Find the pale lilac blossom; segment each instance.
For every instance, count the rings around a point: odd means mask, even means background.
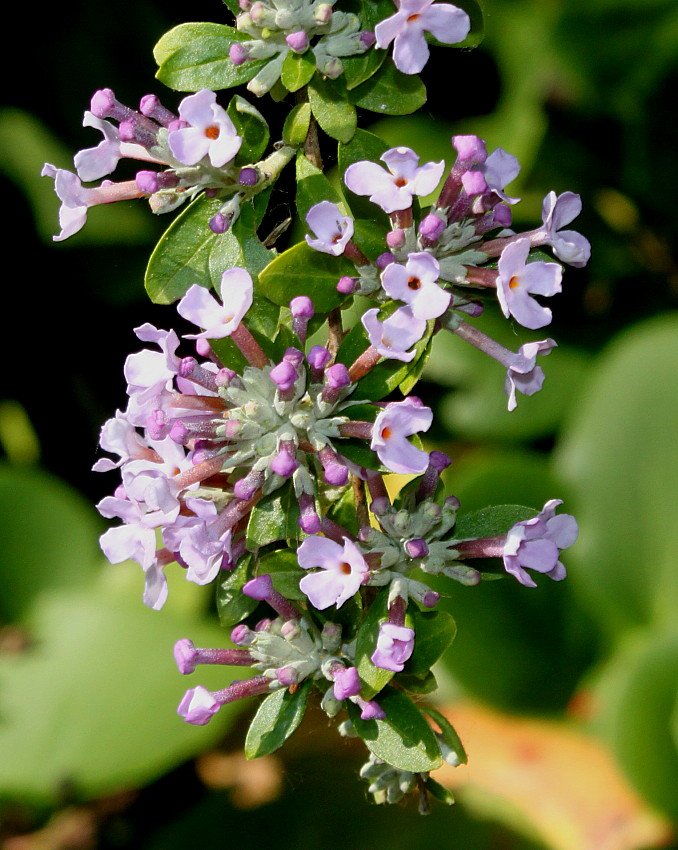
[[[581,212],[582,207],[580,195],[567,191],[557,197],[555,192],[551,191],[544,199],[542,210],[543,227],[538,230],[536,236],[539,241],[533,240],[533,244],[547,244],[551,246],[556,256],[561,260],[575,267],[584,267],[590,258],[591,248],[589,241],[582,235],[575,231],[561,229],[575,219]]]
[[[536,587],[536,583],[526,571],[528,569],[545,574],[557,581],[566,578],[566,569],[559,559],[560,551],[572,545],[578,537],[578,526],[573,516],[566,514],[556,515],[555,510],[563,501],[556,499],[547,502],[541,512],[532,519],[520,522],[513,526],[507,534],[503,549],[503,560],[506,571],[517,578],[520,583],[529,587]]]
[[[124,374],[128,384],[129,405],[126,414],[128,421],[135,426],[145,426],[148,416],[155,410],[163,408],[173,397],[173,380],[179,371],[181,360],[176,353],[180,341],[174,330],[168,331],[157,329],[148,322],[134,330],[140,341],[156,343],[161,351],[154,351],[146,349],[128,356],[124,366]]]
[[[439,41],[445,44],[454,44],[463,41],[470,31],[470,19],[464,11],[450,4],[444,3],[433,3],[433,0],[401,0],[398,10],[394,15],[378,23],[375,28],[376,44],[377,48],[385,48],[394,42],[393,57],[396,67],[402,72],[408,74],[418,74],[423,68],[428,60],[430,53],[424,33],[429,32]]]
[[[415,319],[424,320],[436,318],[442,315],[450,304],[451,295],[437,284],[440,268],[437,260],[428,252],[416,252],[409,255],[405,265],[394,263],[388,265],[381,275],[383,289],[391,298],[401,300],[408,304]]]
[[[419,474],[425,472],[429,463],[429,454],[413,445],[407,438],[418,432],[428,430],[432,424],[433,416],[431,409],[427,407],[416,397],[408,397],[404,401],[391,403],[379,413],[374,423],[370,447],[376,452],[381,462],[391,471],[403,474]]]
[[[551,296],[561,291],[562,268],[558,263],[534,262],[528,264],[527,260],[531,246],[530,238],[524,238],[507,245],[504,249],[498,262],[497,295],[502,311],[507,318],[511,315],[523,326],[535,330],[550,323],[552,316],[551,310],[540,305],[531,295]]]
[[[305,569],[320,567],[320,571],[308,574],[301,579],[299,587],[316,609],[323,610],[333,605],[339,607],[357,592],[368,572],[368,565],[355,543],[345,537],[343,546],[331,539],[319,536],[309,536],[302,542],[297,551],[299,566]]]
[[[430,162],[419,167],[419,156],[408,147],[397,147],[387,151],[379,158],[386,164],[388,171],[376,163],[368,161],[355,162],[347,168],[344,177],[345,184],[354,194],[367,195],[372,202],[378,205],[387,213],[411,208],[413,196],[424,196],[432,193],[438,184],[445,168],[444,159],[437,163]]]
[[[557,345],[553,339],[548,339],[524,344],[508,365],[505,383],[505,391],[508,397],[508,410],[512,411],[517,407],[516,391],[529,396],[539,391],[542,387],[545,376],[541,367],[536,365],[536,359],[539,354],[548,355]]]
[[[337,256],[341,255],[344,251],[347,243],[352,237],[354,230],[353,220],[349,217],[343,215],[337,205],[328,201],[322,201],[311,208],[306,216],[306,221],[316,236],[315,240],[306,234],[306,241],[309,246],[317,251]]]
[[[236,267],[226,270],[222,275],[220,290],[222,305],[204,287],[194,283],[177,305],[177,310],[181,316],[196,325],[205,329],[202,333],[185,335],[186,339],[220,339],[231,335],[236,329],[252,303],[253,297],[253,285],[251,276],[245,269]]]
[[[179,106],[180,119],[190,125],[168,132],[168,143],[174,157],[180,162],[186,165],[195,165],[207,156],[214,168],[221,168],[233,159],[241,146],[242,140],[228,114],[216,101],[216,94],[212,91],[204,89],[183,99]]]
[[[406,661],[411,657],[414,647],[415,634],[413,629],[405,626],[400,626],[390,622],[381,624],[377,640],[376,648],[371,657],[372,662],[377,667],[395,672],[399,672],[403,670]]]
[[[372,346],[382,357],[409,362],[415,357],[416,351],[407,351],[424,336],[426,329],[426,320],[415,318],[410,307],[401,307],[382,322],[378,319],[379,309],[375,308],[366,311],[360,319],[366,330]]]

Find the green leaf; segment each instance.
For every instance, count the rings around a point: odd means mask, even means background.
[[[299,505],[291,482],[286,482],[283,486],[267,496],[263,497],[252,509],[248,523],[246,544],[249,549],[255,549],[280,540],[297,539],[300,533],[298,524],[299,512]]]
[[[663,811],[674,820],[678,817],[678,799],[675,793],[678,781],[678,634],[674,626],[667,635],[648,630],[625,643],[603,669],[601,678],[592,694],[593,704],[600,708],[593,727],[607,740],[626,775],[643,797],[653,806]]]
[[[282,135],[284,142],[292,146],[299,146],[303,145],[309,130],[311,114],[311,108],[309,102],[296,105],[290,112],[286,118],[284,123]]]
[[[263,115],[251,104],[239,95],[235,95],[230,101],[227,112],[235,127],[238,135],[242,138],[242,144],[234,162],[242,165],[256,162],[261,158],[268,144],[270,135],[268,125]]]
[[[229,60],[229,48],[233,43],[249,41],[250,37],[231,27],[212,23],[185,23],[176,27],[163,36],[154,48],[154,57],[158,65],[157,78],[170,87],[180,91],[196,92],[204,88],[215,90],[231,88],[249,81],[263,66],[267,60],[250,60],[237,67]]]
[[[582,530],[580,539],[566,556],[575,566],[571,576],[583,602],[600,623],[613,631],[626,631],[629,627],[653,623],[674,624],[678,601],[678,524],[673,521],[674,507],[678,502],[678,445],[672,428],[678,417],[678,384],[675,379],[675,364],[678,360],[678,318],[675,313],[646,321],[619,336],[590,368],[590,379],[572,407],[572,415],[556,458],[556,469],[568,485],[572,498],[565,507],[576,516]]]
[[[316,71],[315,57],[310,49],[301,55],[290,50],[285,57],[282,68],[281,77],[282,84],[291,92],[297,91],[310,82]]]
[[[350,718],[356,731],[371,752],[378,758],[399,769],[414,772],[428,772],[441,766],[442,760],[439,747],[433,731],[417,707],[406,695],[387,686],[378,703],[387,715],[383,720],[361,720],[360,709],[351,703],[347,703]]]
[[[438,727],[445,743],[454,751],[460,764],[465,764],[469,761],[462,743],[455,729],[446,717],[438,711],[427,706],[424,710],[427,715],[432,718]]]
[[[224,201],[220,199],[201,196],[191,203],[173,222],[161,238],[150,257],[145,276],[145,285],[148,295],[154,303],[169,304],[182,297],[192,284],[208,285],[212,278],[210,272],[210,254],[221,236],[212,232],[208,225],[210,218],[218,212]],[[230,245],[230,240],[224,240]]]
[[[394,682],[407,692],[416,694],[425,695],[435,692],[438,688],[438,683],[434,674],[430,670],[426,676],[422,677],[407,674],[403,672],[397,674],[394,678]]]
[[[266,555],[259,560],[256,571],[258,575],[270,574],[274,589],[290,600],[300,601],[306,599],[305,595],[299,588],[299,580],[307,572],[298,566],[296,551],[288,549],[280,549]]]
[[[353,265],[343,257],[336,257],[313,250],[304,242],[295,245],[275,258],[258,276],[262,293],[274,303],[283,306],[288,306],[291,299],[298,295],[307,295],[311,292],[316,313],[326,313],[338,306],[346,298],[336,290],[337,281],[344,275],[355,273]]]
[[[518,522],[531,519],[536,516],[538,512],[532,508],[518,505],[503,505],[485,508],[468,514],[458,516],[454,534],[455,539],[463,539],[479,537],[490,537],[506,533]]]
[[[371,656],[376,649],[380,625],[388,620],[388,603],[389,587],[382,588],[370,606],[357,634],[355,660],[362,685],[361,694],[365,699],[370,699],[382,690],[394,676],[394,671],[386,670],[378,667],[372,663]]]
[[[306,679],[292,694],[288,688],[280,688],[266,697],[260,705],[247,733],[244,750],[247,758],[251,759],[270,754],[279,748],[293,733],[298,727],[304,715],[309,692],[313,681]]]
[[[297,182],[296,203],[299,216],[303,221],[311,207],[320,202],[325,200],[335,203],[341,207],[345,207],[342,199],[322,171],[310,162],[301,150],[296,157],[296,178]]]
[[[357,119],[355,107],[345,99],[340,82],[324,80],[318,74],[308,88],[308,94],[312,112],[320,126],[327,135],[341,142],[349,142],[355,133],[357,126]]]
[[[242,593],[242,588],[252,577],[252,557],[250,552],[241,559],[233,570],[227,573],[224,579],[218,581],[216,595],[216,605],[221,625],[226,628],[240,622],[256,608],[258,601]]]
[[[58,804],[65,776],[72,782],[80,799],[92,799],[148,784],[178,764],[215,745],[241,709],[236,705],[226,705],[205,729],[184,724],[175,711],[187,684],[177,673],[170,649],[179,636],[189,635],[198,646],[221,646],[224,631],[166,609],[161,616],[141,605],[137,566],[106,566],[100,581],[88,587],[55,591],[42,597],[30,617],[31,649],[20,654],[3,653],[0,659],[2,690],[0,694],[0,750],[0,796],[38,804]],[[222,667],[200,670],[200,683],[211,689],[225,688],[237,673]],[[121,586],[128,576],[134,580]]]
[[[424,678],[451,644],[456,634],[456,625],[452,616],[445,611],[422,612],[412,609],[409,615],[412,622],[407,624],[414,629],[415,635],[414,649],[410,659],[405,663],[404,673]]]
[[[397,70],[389,58],[371,78],[354,89],[349,94],[349,99],[357,106],[375,112],[390,115],[407,115],[415,111],[425,104],[427,98],[425,86],[418,75],[407,75]]]
[[[77,586],[88,583],[98,573],[101,556],[96,540],[102,524],[93,508],[76,492],[63,482],[42,471],[13,467],[3,464],[0,468],[0,533],[3,539],[0,554],[0,576],[3,592],[0,596],[0,621],[13,622],[22,619],[37,593],[61,586]]]

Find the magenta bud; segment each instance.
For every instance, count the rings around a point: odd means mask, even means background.
[[[271,626],[273,621],[269,618],[264,618],[258,622],[254,627],[254,631],[259,632],[264,631],[268,631]]]
[[[190,126],[190,124],[184,120],[179,118],[175,118],[168,126],[167,129],[171,131],[186,128]]]
[[[241,169],[239,176],[239,184],[243,186],[255,186],[257,183],[259,178],[256,168],[250,167],[246,167]]]
[[[470,170],[463,175],[462,182],[466,194],[470,197],[483,194],[488,191],[488,187],[484,175],[478,171]]]
[[[235,483],[233,488],[233,492],[237,499],[245,501],[249,500],[253,496],[261,482],[261,473],[255,473],[253,474],[249,474]]]
[[[394,249],[402,247],[405,243],[406,237],[405,232],[401,227],[386,234],[386,242],[389,248]]]
[[[444,453],[437,450],[432,450],[429,455],[429,465],[434,468],[437,472],[441,472],[452,464],[451,458]]]
[[[446,222],[438,216],[431,213],[424,217],[419,226],[419,234],[424,237],[432,241],[437,240],[446,228]]]
[[[294,298],[290,301],[290,309],[293,317],[296,317],[310,319],[314,316],[314,310],[313,303],[310,297],[301,295]]]
[[[302,30],[302,31],[293,32],[286,36],[285,41],[292,50],[297,53],[303,53],[308,49],[309,43],[309,39],[307,33]]]
[[[150,170],[138,171],[136,177],[136,183],[139,190],[141,192],[149,194],[153,194],[159,190],[160,184],[158,177],[158,173]]]
[[[233,628],[230,636],[232,642],[238,646],[247,646],[251,645],[254,635],[252,631],[244,624],[239,624]]]
[[[229,49],[229,58],[234,65],[239,66],[248,60],[249,56],[248,50],[239,42],[233,42]]]
[[[196,339],[195,344],[196,352],[199,356],[207,358],[211,355],[212,351],[211,346],[208,340],[204,339]]]
[[[276,678],[283,686],[288,687],[295,684],[299,681],[299,675],[297,670],[291,666],[286,666],[276,670]]]
[[[291,452],[286,449],[282,449],[271,463],[271,467],[272,471],[284,478],[289,478],[299,466],[299,463]]]
[[[460,507],[460,503],[459,499],[455,496],[452,495],[445,498],[444,505],[451,510],[458,510]]]
[[[229,229],[232,218],[232,216],[227,216],[219,212],[214,215],[209,221],[209,227],[212,232],[216,234],[220,234],[224,233]]]
[[[458,156],[461,161],[483,163],[487,158],[487,153],[484,141],[477,136],[473,135],[457,135],[452,137],[452,145],[457,152]]]
[[[334,675],[334,685],[333,692],[336,699],[341,700],[358,695],[361,689],[361,685],[357,669],[354,667],[349,667],[338,670]]]
[[[494,223],[498,226],[507,227],[511,225],[512,221],[512,213],[510,207],[500,202],[493,210]]]
[[[312,347],[307,356],[307,360],[312,369],[319,371],[322,371],[331,359],[331,354],[327,348],[317,345]]]
[[[294,347],[288,347],[285,351],[283,357],[283,361],[289,363],[297,369],[303,362],[304,358],[303,352]]]
[[[358,286],[357,280],[348,276],[342,276],[338,282],[336,287],[338,292],[346,295],[354,293]]]
[[[425,557],[429,551],[428,546],[425,540],[421,538],[416,538],[405,542],[405,549],[410,557],[414,559],[419,559]]]
[[[293,388],[297,377],[297,372],[293,365],[287,361],[285,359],[272,368],[269,374],[270,379],[276,384],[281,391],[285,392]]]
[[[149,438],[153,440],[160,440],[166,438],[168,431],[168,422],[166,414],[161,410],[153,410],[148,416],[146,422],[146,428]]]
[[[468,315],[473,318],[480,316],[484,311],[484,305],[479,302],[470,302],[466,304],[455,305],[455,309]]]
[[[425,594],[422,599],[422,603],[424,607],[431,608],[435,607],[439,601],[440,597],[439,593],[431,590],[426,593]]]
[[[184,445],[189,438],[191,433],[189,430],[181,420],[177,420],[172,425],[169,431],[170,438],[177,444]]]
[[[197,655],[197,651],[193,643],[190,639],[181,639],[174,645],[174,657],[180,673],[186,675],[194,672],[196,664]]]
[[[383,495],[382,497],[378,497],[373,500],[370,506],[370,511],[376,516],[383,516],[389,512],[391,505],[389,499]]]
[[[242,591],[245,594],[260,601],[265,601],[272,595],[273,589],[272,581],[270,575],[265,574],[252,579],[243,586]]]
[[[386,715],[382,708],[374,701],[367,701],[362,703],[361,719],[366,720],[375,719],[384,719]]]
[[[327,386],[333,389],[339,389],[350,385],[351,381],[347,367],[341,363],[336,363],[325,370],[325,379]]]
[[[215,375],[215,382],[218,387],[227,387],[238,377],[236,372],[226,367],[222,367]]]
[[[389,265],[395,261],[395,257],[389,252],[385,252],[377,257],[376,262],[377,267],[381,270],[385,269]]]
[[[151,94],[143,96],[140,102],[139,111],[144,115],[156,121],[164,126],[168,126],[176,117],[170,110],[163,106],[157,96]]]
[[[134,110],[120,103],[115,96],[114,92],[109,88],[96,91],[91,99],[90,108],[91,112],[97,117],[102,119],[109,118],[119,121],[123,121],[131,118],[135,115]]]
[[[360,40],[366,48],[369,48],[375,43],[376,39],[374,32],[367,30],[365,30],[360,32],[359,36]]]

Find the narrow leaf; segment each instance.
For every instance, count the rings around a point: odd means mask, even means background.
[[[247,733],[245,744],[245,754],[248,759],[260,757],[274,752],[289,738],[298,727],[304,715],[309,692],[312,685],[312,680],[305,680],[292,694],[288,688],[280,688],[266,697],[260,705]]]

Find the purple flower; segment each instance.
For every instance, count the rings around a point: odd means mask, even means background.
[[[322,201],[311,208],[306,216],[306,221],[315,234],[317,238],[313,239],[306,235],[307,244],[312,248],[320,252],[338,256],[344,252],[347,243],[352,237],[354,230],[353,220],[349,217],[342,215],[338,206],[328,201]]]
[[[187,691],[180,703],[176,712],[185,719],[185,721],[194,725],[206,725],[217,712],[220,708],[221,704],[212,693],[202,686],[198,686]]]
[[[389,264],[383,272],[381,278],[383,288],[391,298],[402,300],[409,305],[415,319],[425,320],[436,318],[443,314],[448,307],[452,296],[436,284],[439,274],[439,265],[437,260],[427,252],[410,253],[405,266],[395,263]]]
[[[337,700],[343,700],[347,698],[354,697],[360,693],[361,687],[357,668],[353,667],[339,669],[334,675],[334,686],[333,690],[334,696]]]
[[[542,262],[526,263],[532,243],[528,237],[507,245],[501,255],[498,264],[497,294],[502,311],[507,318],[510,314],[521,324],[530,329],[538,329],[550,323],[552,316],[551,310],[540,305],[531,295],[551,296],[561,291],[562,268],[559,264]]]
[[[321,571],[309,574],[302,578],[299,587],[316,609],[323,610],[333,605],[339,607],[357,592],[368,570],[368,565],[356,545],[349,538],[344,538],[344,546],[328,538],[317,536],[310,536],[303,541],[297,551],[299,565],[304,569],[322,567]]]
[[[381,462],[393,472],[404,474],[421,474],[428,468],[430,454],[415,447],[407,438],[415,433],[428,430],[434,418],[431,409],[423,405],[421,401],[415,397],[410,397],[401,402],[390,403],[377,417],[374,423],[370,448],[376,451]]]
[[[488,156],[485,161],[475,166],[474,171],[476,170],[482,174],[489,190],[494,193],[505,203],[514,204],[521,199],[509,197],[504,191],[504,187],[515,179],[520,171],[520,165],[518,159],[501,148],[497,148]]]
[[[219,339],[232,335],[252,303],[253,293],[252,278],[244,268],[234,267],[224,272],[221,281],[220,292],[223,305],[219,304],[206,288],[196,284],[190,287],[186,294],[177,305],[177,310],[182,317],[205,329],[201,334],[184,335],[189,339]]]
[[[117,129],[109,122],[97,117],[87,110],[84,114],[83,126],[96,128],[103,134],[104,138],[96,147],[80,151],[75,155],[74,162],[77,173],[81,180],[87,182],[97,180],[113,172],[117,166],[119,160],[123,155],[121,149],[121,142]]]
[[[415,318],[409,306],[398,309],[383,322],[378,319],[379,309],[375,308],[366,311],[360,319],[368,334],[370,343],[382,357],[409,362],[415,357],[416,352],[407,350],[422,338],[426,330],[426,320]]]
[[[79,178],[76,174],[63,169],[59,169],[47,162],[42,169],[41,175],[51,177],[55,180],[55,191],[62,203],[59,212],[60,233],[53,237],[53,241],[63,241],[78,232],[86,224],[87,210],[91,204],[91,194],[94,190],[83,187]]]
[[[559,560],[560,550],[567,548],[576,541],[578,534],[578,526],[573,516],[566,514],[555,516],[556,507],[562,504],[562,500],[549,500],[537,517],[515,524],[507,534],[503,549],[503,560],[506,571],[516,577],[521,584],[532,588],[537,585],[525,570],[530,569],[547,575],[558,582],[566,577],[565,567]]]
[[[468,35],[470,28],[470,19],[464,11],[450,4],[442,3],[433,5],[433,0],[401,0],[398,11],[392,16],[380,22],[375,28],[376,46],[385,49],[393,40],[394,44],[393,56],[394,62],[399,70],[407,74],[417,74],[422,70],[429,58],[429,50],[424,33],[429,32],[439,41],[445,44],[453,44],[463,41]]]
[[[376,163],[368,161],[356,162],[347,168],[344,177],[345,184],[354,194],[367,195],[372,202],[378,205],[387,213],[411,208],[413,195],[424,196],[433,192],[439,182],[445,167],[444,159],[438,163],[430,162],[418,167],[419,156],[408,147],[397,147],[387,151],[379,158],[387,164],[388,172]]]
[[[413,653],[415,633],[410,627],[400,626],[388,622],[381,624],[375,650],[371,657],[372,663],[383,669],[399,672],[403,670],[405,663]]]
[[[179,107],[179,116],[190,126],[170,131],[168,135],[168,142],[171,152],[178,161],[186,165],[195,165],[207,155],[212,166],[218,168],[222,167],[233,159],[241,146],[243,140],[237,134],[235,127],[225,110],[217,104],[215,92],[204,89],[183,99]]]
[[[145,426],[148,416],[153,410],[160,409],[172,398],[173,381],[179,370],[181,359],[175,354],[180,342],[174,330],[166,331],[157,329],[152,325],[147,323],[135,329],[135,333],[140,340],[157,344],[161,351],[154,351],[146,349],[128,356],[124,366],[124,374],[128,384],[129,405],[125,416],[133,426]]]
[[[537,232],[542,238],[541,244],[549,244],[559,259],[575,267],[584,267],[590,258],[591,248],[589,241],[582,235],[574,231],[564,231],[560,229],[572,221],[580,214],[582,207],[580,196],[571,192],[564,192],[558,197],[552,190],[544,199],[542,208],[543,228]]]
[[[504,389],[509,398],[507,410],[512,411],[517,406],[516,391],[529,396],[536,393],[541,389],[544,379],[544,374],[542,368],[536,365],[536,359],[539,354],[548,355],[557,344],[551,338],[540,341],[528,343],[521,347],[508,366]]]

